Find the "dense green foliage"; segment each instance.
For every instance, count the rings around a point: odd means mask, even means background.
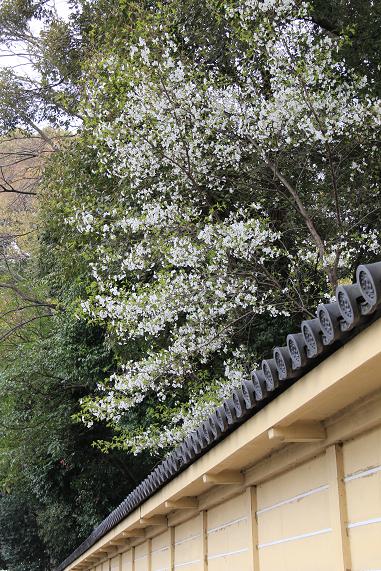
[[[8,521],[7,525],[0,525],[0,544],[5,561],[10,564],[9,569],[25,569],[43,569],[59,562],[87,536],[93,527],[109,513],[137,483],[147,469],[143,460],[132,463],[129,457],[120,453],[102,454],[91,445],[94,440],[111,436],[109,430],[100,424],[90,430],[72,421],[72,415],[78,411],[78,401],[81,396],[90,393],[112,366],[113,360],[111,352],[105,345],[102,332],[66,315],[53,317],[36,332],[24,331],[22,340],[2,354],[2,359],[7,365],[1,376],[1,400],[2,404],[0,477],[6,494],[2,500],[0,517]],[[13,512],[18,514],[18,519],[9,516]]]
[[[29,53],[39,76],[22,77],[17,68],[0,71],[0,134],[38,135],[49,148],[49,159],[39,183],[38,205],[26,205],[37,232],[21,253],[7,246],[1,259],[0,396],[0,566],[10,571],[46,571],[65,558],[147,473],[154,463],[268,353],[302,319],[309,316],[320,300],[328,299],[336,283],[351,280],[355,265],[379,258],[380,207],[379,133],[376,128],[377,99],[380,95],[381,5],[370,0],[312,1],[307,16],[309,35],[300,27],[304,54],[289,77],[308,77],[309,39],[316,44],[309,87],[322,116],[330,119],[327,101],[345,100],[347,130],[341,130],[339,112],[332,112],[333,147],[320,149],[315,129],[309,138],[302,132],[309,116],[303,108],[285,140],[271,129],[244,131],[233,114],[216,112],[225,89],[244,93],[239,102],[254,113],[253,98],[246,81],[253,69],[260,80],[260,97],[270,106],[276,87],[270,60],[258,31],[270,43],[290,22],[270,16],[246,27],[229,10],[245,3],[208,0],[131,1],[121,0],[74,0],[69,21],[59,20],[49,0],[4,0],[0,7],[0,39],[8,47],[16,41]],[[78,131],[70,142],[56,143],[55,132],[37,127],[47,120],[55,129],[75,123]],[[297,190],[321,242],[316,242],[308,221],[285,189],[280,172]],[[195,259],[194,265],[178,261],[181,246]],[[31,33],[31,18],[41,22],[41,33]],[[171,58],[183,75],[173,80]],[[355,101],[361,111],[362,124],[350,105]],[[252,135],[262,137],[260,153]],[[249,254],[249,240],[260,244]],[[330,69],[330,52],[337,65]],[[175,363],[164,360],[175,354]]]

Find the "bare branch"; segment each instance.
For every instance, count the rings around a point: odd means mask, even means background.
[[[0,283],[0,288],[7,289],[9,289],[15,292],[19,297],[25,301],[31,302],[37,306],[46,307],[48,307],[52,309],[56,309],[57,308],[57,304],[50,303],[43,301],[41,301],[28,295],[18,288],[16,285],[7,283]]]
[[[31,195],[35,196],[38,194],[37,193],[32,191],[18,190],[12,187],[13,188],[8,189],[3,185],[0,182],[0,194],[5,193],[15,194],[26,195]]]
[[[30,119],[30,118],[23,114],[22,116],[23,120],[33,128],[40,136],[54,151],[58,150],[58,147],[51,138]]]
[[[46,314],[35,316],[29,319],[19,323],[10,329],[0,337],[0,342],[3,341],[9,337],[14,333],[21,329],[30,323],[43,318],[48,317],[52,317],[52,313],[47,313],[49,314]]]

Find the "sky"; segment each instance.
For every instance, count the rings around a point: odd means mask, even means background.
[[[55,0],[56,9],[57,9],[59,16],[65,19],[67,19],[69,13],[69,9],[68,4],[66,0]]]
[[[31,66],[25,59],[16,55],[5,55],[5,51],[0,48],[0,54],[2,54],[0,58],[0,67],[17,66],[18,72],[32,77],[35,75]],[[52,0],[56,8],[56,10],[60,18],[67,20],[69,15],[69,8],[67,0]],[[41,24],[37,21],[32,21],[31,26],[31,30],[35,35],[41,30]],[[16,45],[15,44],[14,49],[15,52],[20,51],[20,46]]]

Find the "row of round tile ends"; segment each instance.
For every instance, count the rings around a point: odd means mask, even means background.
[[[381,262],[358,266],[356,274],[357,282],[350,285],[339,285],[336,290],[336,302],[318,305],[316,318],[302,321],[300,333],[288,334],[285,347],[275,347],[272,358],[263,360],[261,368],[253,371],[249,380],[245,380],[221,406],[156,468],[133,494],[137,494],[142,499],[145,494],[151,495],[153,491],[166,482],[218,440],[237,423],[242,422],[246,416],[251,415],[254,408],[263,406],[263,402],[284,383],[300,376],[304,369],[312,365],[314,360],[337,341],[342,340],[365,319],[373,314],[381,304]]]
[[[252,414],[254,408],[261,408],[276,390],[302,374],[303,370],[338,340],[344,340],[346,336],[364,320],[375,312],[381,304],[381,262],[358,266],[356,274],[356,283],[349,285],[339,285],[336,290],[336,303],[321,304],[317,307],[316,318],[303,321],[300,332],[287,335],[286,346],[274,348],[272,359],[263,360],[261,368],[252,372],[251,379],[245,380],[221,406],[193,432],[163,461],[127,497],[93,532],[87,539],[69,558],[73,560],[77,557],[76,553],[82,553],[129,514],[145,500],[213,445],[236,425]],[[57,571],[66,568],[61,566]]]

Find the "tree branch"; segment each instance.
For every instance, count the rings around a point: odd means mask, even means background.
[[[51,313],[47,314],[45,314],[36,316],[20,323],[10,329],[4,334],[0,337],[0,342],[3,341],[20,329],[32,322],[46,317],[52,317]]]
[[[7,289],[9,289],[15,292],[19,297],[25,301],[27,301],[34,304],[34,305],[44,307],[48,307],[52,309],[56,309],[58,305],[50,303],[41,301],[26,294],[16,286],[14,284],[0,283],[0,288]]]

